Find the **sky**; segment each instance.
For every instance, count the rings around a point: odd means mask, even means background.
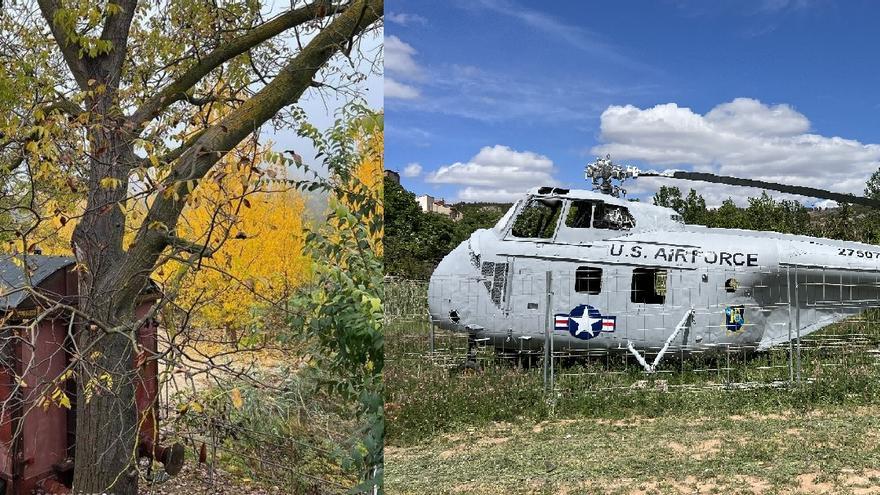
[[[368,108],[379,111],[383,109],[383,79],[381,59],[384,38],[382,28],[364,34],[350,60],[339,55],[331,59],[331,64],[342,68],[346,74],[357,72],[365,76],[362,80],[344,81],[349,86],[346,92],[337,92],[331,89],[308,88],[297,102],[297,106],[303,109],[311,123],[323,131],[331,127],[339,116],[342,108],[353,101],[353,94],[357,94]],[[322,172],[326,171],[311,140],[298,136],[295,129],[282,128],[278,130],[267,127],[264,136],[275,144],[274,150],[293,150],[303,157],[304,161],[316,170]],[[298,7],[303,3],[284,0],[266,1],[265,10],[266,18],[272,18],[290,9],[292,4]],[[315,32],[300,39],[301,43],[307,43],[313,39]],[[295,40],[291,37],[287,41],[292,49],[296,52]],[[332,85],[339,85],[338,76],[326,82]],[[291,176],[300,175],[296,169],[291,169]],[[352,69],[351,63],[356,64]]]
[[[874,47],[880,46],[880,3],[855,0],[837,3],[805,0],[704,1],[690,0],[590,2],[575,1],[473,0],[426,1],[392,0],[386,1],[384,98],[386,114],[386,168],[401,172],[403,186],[418,194],[428,194],[451,201],[512,201],[530,187],[549,185],[589,189],[583,177],[584,165],[609,152],[615,162],[647,169],[697,170],[862,194],[867,178],[880,167],[880,69]],[[643,177],[625,185],[630,197],[649,199],[661,184],[697,189],[712,207],[729,197],[741,205],[760,190]],[[799,198],[807,204],[818,203],[813,199]]]

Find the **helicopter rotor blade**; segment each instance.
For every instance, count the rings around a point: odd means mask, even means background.
[[[663,177],[688,180],[758,188],[809,197],[832,200],[843,203],[857,204],[874,208],[880,210],[880,201],[874,199],[848,194],[834,192],[811,187],[782,184],[751,179],[746,179],[728,176],[722,176],[709,173],[673,170],[664,172],[648,171],[642,171],[638,172],[638,177]]]

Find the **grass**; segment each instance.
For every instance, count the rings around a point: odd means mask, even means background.
[[[525,370],[497,361],[489,348],[479,354],[485,368],[481,374],[449,374],[448,365],[464,357],[464,339],[438,332],[435,356],[428,358],[428,325],[422,320],[395,319],[386,325],[386,482],[389,493],[780,493],[787,492],[874,493],[867,487],[880,481],[880,432],[880,362],[872,352],[880,341],[878,318],[873,314],[828,328],[804,341],[802,373],[804,383],[767,386],[789,378],[787,348],[749,355],[721,353],[665,360],[663,372],[649,377],[623,356],[597,358],[557,367],[556,393],[544,394],[541,366]],[[752,387],[728,386],[743,383],[765,385]],[[417,292],[408,291],[408,297],[420,298]]]
[[[785,411],[769,414],[729,414],[725,413],[666,415],[656,418],[635,417],[621,421],[584,417],[568,420],[505,422],[434,437],[430,443],[406,447],[389,447],[386,452],[386,487],[389,493],[408,494],[472,493],[476,494],[635,493],[877,493],[868,491],[880,481],[880,407],[847,408],[834,407],[808,413]]]

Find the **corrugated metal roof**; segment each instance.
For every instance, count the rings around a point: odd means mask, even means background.
[[[28,278],[20,263],[15,263],[10,255],[0,255],[0,309],[5,310],[15,308],[29,296],[28,290],[20,290],[28,285]],[[75,263],[74,257],[30,255],[26,257],[27,271],[30,275],[30,286],[35,287],[57,271]]]

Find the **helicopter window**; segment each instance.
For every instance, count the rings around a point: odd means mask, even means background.
[[[631,301],[635,303],[654,304],[664,304],[667,290],[667,272],[665,269],[643,268],[635,268],[633,271]]]
[[[565,226],[573,228],[590,228],[593,207],[593,203],[589,201],[576,200],[571,202],[566,219]]]
[[[593,227],[599,229],[624,230],[628,230],[634,227],[635,223],[634,219],[625,206],[613,205],[602,203],[597,203],[595,209]]]
[[[725,281],[725,291],[729,293],[733,293],[737,291],[738,285],[738,281],[734,278],[730,278]]]
[[[537,198],[531,200],[519,214],[514,223],[511,233],[514,237],[527,238],[552,238],[554,233],[561,209],[562,201],[558,199]]]
[[[578,267],[576,271],[575,282],[575,291],[578,292],[590,294],[599,294],[601,291],[602,268],[583,267]]]

